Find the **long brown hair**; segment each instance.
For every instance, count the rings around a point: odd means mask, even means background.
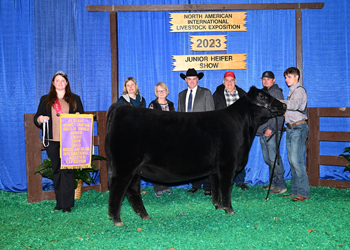
[[[77,105],[70,87],[69,81],[67,76],[64,72],[60,71],[59,71],[55,73],[52,79],[50,89],[46,102],[46,107],[49,111],[50,110],[56,100],[57,96],[56,88],[55,88],[54,84],[53,84],[56,77],[57,76],[59,75],[66,79],[67,84],[65,90],[64,100],[70,105],[71,105],[74,111],[77,107]]]

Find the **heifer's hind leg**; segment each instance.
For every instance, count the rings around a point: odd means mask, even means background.
[[[115,176],[110,179],[111,181],[109,187],[109,205],[108,209],[109,215],[113,221],[115,226],[124,226],[124,224],[121,220],[120,218],[120,214],[122,203],[124,199],[125,195],[128,191],[130,184],[134,179],[135,178],[135,174],[131,173],[128,174],[124,173]]]
[[[130,183],[133,176],[123,178],[122,180],[119,176],[110,178],[109,187],[110,191],[109,196],[109,213],[110,217],[113,221],[115,226],[124,226],[124,223],[122,222],[120,218],[121,206],[127,189]]]
[[[212,202],[216,209],[221,209],[221,196],[219,190],[219,181],[218,176],[217,174],[213,174],[209,176],[211,188],[212,194]]]
[[[108,212],[110,217],[113,221],[115,226],[124,226],[120,218],[120,214],[122,202],[124,198],[126,190],[131,180],[132,176],[131,174],[129,178],[130,179],[124,178],[124,180],[120,180],[121,176],[116,174],[117,166],[114,164],[115,160],[112,153],[110,144],[111,136],[107,135],[106,138],[106,154],[107,158],[108,178],[109,197],[108,206]]]
[[[142,219],[151,219],[146,210],[143,203],[142,198],[140,194],[140,176],[136,174],[133,178],[126,192],[126,194],[132,207],[137,214],[141,216]]]

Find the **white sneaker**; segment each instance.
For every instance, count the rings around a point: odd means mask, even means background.
[[[267,185],[262,187],[262,189],[267,190],[269,189],[269,184]],[[270,190],[273,190],[274,188],[271,184]]]
[[[155,195],[158,197],[162,197],[163,196],[163,192],[162,191],[159,191],[155,192]]]

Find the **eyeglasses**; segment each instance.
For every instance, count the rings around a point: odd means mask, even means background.
[[[165,90],[158,90],[155,92],[159,93],[163,93],[167,91]]]

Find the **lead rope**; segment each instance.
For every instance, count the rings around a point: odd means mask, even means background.
[[[43,145],[44,147],[48,147],[49,145],[49,139],[47,145],[45,143],[45,137],[46,133],[45,132],[47,128],[47,132],[49,135],[49,130],[48,121],[45,119],[44,118],[43,125]]]
[[[272,172],[270,178],[270,180],[268,190],[265,201],[265,203],[268,199],[269,194],[272,183],[272,181],[276,164],[277,158],[278,160],[280,144],[282,136],[283,130],[284,129],[282,129],[280,138],[278,140],[278,121],[277,116],[275,117],[276,125],[275,137],[276,149],[276,156],[275,158],[273,167]]]

